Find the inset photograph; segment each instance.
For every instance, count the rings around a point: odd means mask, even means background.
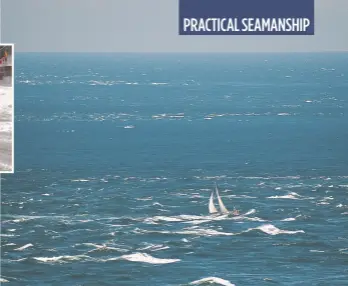
[[[0,173],[12,173],[13,171],[13,121],[14,117],[13,112],[14,103],[13,64],[13,44],[2,44],[0,47]]]

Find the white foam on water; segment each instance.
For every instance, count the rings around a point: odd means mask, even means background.
[[[272,235],[285,234],[289,234],[304,233],[304,231],[302,230],[291,231],[287,230],[282,230],[278,228],[271,224],[267,224],[263,225],[253,229],[249,229],[249,231],[252,230],[256,229],[260,230],[265,233]]]
[[[144,219],[144,222],[148,224],[157,224],[161,222],[174,222],[197,225],[204,223],[213,221],[230,220],[237,220],[260,221],[266,221],[262,219],[257,217],[247,217],[247,216],[256,212],[256,209],[252,209],[247,212],[243,214],[236,216],[231,216],[230,214],[218,215],[219,216],[213,215],[205,215],[207,216],[202,215],[198,216],[199,215],[189,215],[167,216],[156,216]]]
[[[304,199],[304,197],[295,192],[290,192],[286,195],[280,196],[271,196],[266,198],[269,198],[284,199]],[[308,197],[307,199],[309,199]]]
[[[149,231],[143,230],[142,232],[148,233],[152,233],[171,234],[182,234],[187,235],[206,236],[230,236],[237,235],[233,233],[223,232],[217,231],[212,229],[196,228],[196,226],[193,227],[179,231]]]
[[[248,217],[238,216],[240,217],[236,217],[233,219],[238,219],[242,218],[248,221],[253,221],[262,222],[266,222],[268,221],[258,217]]]
[[[323,201],[318,203],[316,204],[318,205],[329,205],[330,203]]]
[[[286,221],[284,222],[289,221],[294,221],[298,218],[302,216],[303,215],[296,215],[298,216],[283,219],[279,221]]]
[[[290,195],[276,196],[272,196],[266,198],[275,199],[290,199],[299,200],[299,198],[293,195],[289,194]]]
[[[195,225],[196,225],[212,221],[213,220],[208,220],[209,219],[205,220],[198,220],[186,221],[183,223],[189,223]]]
[[[33,246],[34,245],[30,243],[28,244],[27,244],[21,247],[15,249],[13,250],[20,251],[21,251]]]
[[[256,212],[256,210],[254,209],[252,209],[250,210],[244,214],[244,216],[252,214]]]
[[[88,182],[91,180],[85,179],[77,179],[73,180],[70,181],[74,182]]]
[[[92,243],[83,243],[83,245],[94,247],[94,249],[89,251],[88,252],[88,253],[98,251],[112,251],[125,252],[129,250],[125,249],[113,247],[110,247],[104,244],[102,245],[100,245]]]
[[[223,278],[213,277],[208,277],[198,280],[194,281],[188,284],[191,285],[200,285],[209,283],[210,284],[217,284],[225,286],[236,286],[236,285],[231,283],[230,281],[222,279]]]
[[[90,258],[89,256],[83,255],[76,255],[72,256],[68,255],[62,255],[64,256],[48,257],[34,257],[35,260],[46,263],[65,263],[71,261],[77,261],[81,260],[85,258]]]
[[[188,220],[193,220],[208,219],[212,219],[215,217],[209,216],[205,216],[189,215],[180,215],[177,217],[183,220],[190,221]]]
[[[157,258],[150,255],[146,253],[136,252],[138,253],[135,253],[127,255],[123,255],[119,257],[106,259],[105,262],[109,261],[124,260],[130,261],[133,262],[139,262],[153,264],[165,264],[174,263],[180,261],[180,259],[167,259]]]
[[[182,219],[174,217],[160,216],[156,216],[151,219],[155,222],[161,221],[170,222],[179,222],[183,221]]]
[[[0,237],[14,237],[18,235],[8,234],[0,234]]]
[[[138,232],[145,233],[151,233],[172,234],[178,234],[189,235],[204,236],[208,237],[213,236],[233,236],[252,231],[256,230],[260,230],[265,233],[271,235],[285,234],[289,234],[306,233],[302,230],[294,230],[296,231],[284,230],[280,229],[271,224],[265,224],[255,228],[251,228],[241,232],[237,233],[226,232],[218,231],[213,229],[205,228],[200,228],[197,226],[190,227],[179,231],[155,231],[139,230],[138,228]]]
[[[152,204],[155,205],[153,206],[157,205],[161,207],[163,207],[165,206],[157,202],[156,202]]]
[[[156,251],[163,250],[171,248],[170,247],[162,245],[163,244],[148,244],[150,245],[140,248],[137,249],[140,251],[147,250],[152,251]]]
[[[294,221],[297,219],[295,218],[285,218],[287,219],[284,219],[280,220],[285,222],[288,221]]]
[[[159,83],[155,82],[152,82],[151,85],[166,85],[169,83],[161,83],[157,82]]]
[[[153,200],[153,198],[151,197],[146,197],[144,198],[136,198],[136,200],[144,201]]]
[[[13,262],[20,262],[25,261],[29,258],[24,257],[26,258],[22,258],[11,260],[9,261]]]

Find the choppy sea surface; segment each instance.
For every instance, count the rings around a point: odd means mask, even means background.
[[[348,53],[326,54],[38,54],[17,54],[15,66],[15,174],[2,175],[1,232],[2,269],[1,281],[13,285],[246,285],[348,285],[348,130],[347,126],[348,96]],[[208,200],[216,181],[227,209],[238,208],[244,215],[235,217],[231,215],[213,216],[208,214]]]

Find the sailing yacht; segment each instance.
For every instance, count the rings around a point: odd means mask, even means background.
[[[228,209],[225,206],[219,194],[219,193],[216,183],[215,185],[215,191],[217,198],[220,211],[218,211],[214,204],[214,191],[212,191],[209,201],[209,213],[212,214],[220,213],[222,214],[226,214],[230,213]]]

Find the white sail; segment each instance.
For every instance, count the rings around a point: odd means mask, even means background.
[[[215,206],[213,201],[214,197],[213,196],[213,192],[212,192],[210,197],[209,204],[209,213],[211,214],[216,213],[218,212]]]
[[[229,212],[223,203],[221,198],[220,197],[217,186],[215,186],[215,190],[216,192],[219,205],[219,206],[221,213],[229,213]]]

